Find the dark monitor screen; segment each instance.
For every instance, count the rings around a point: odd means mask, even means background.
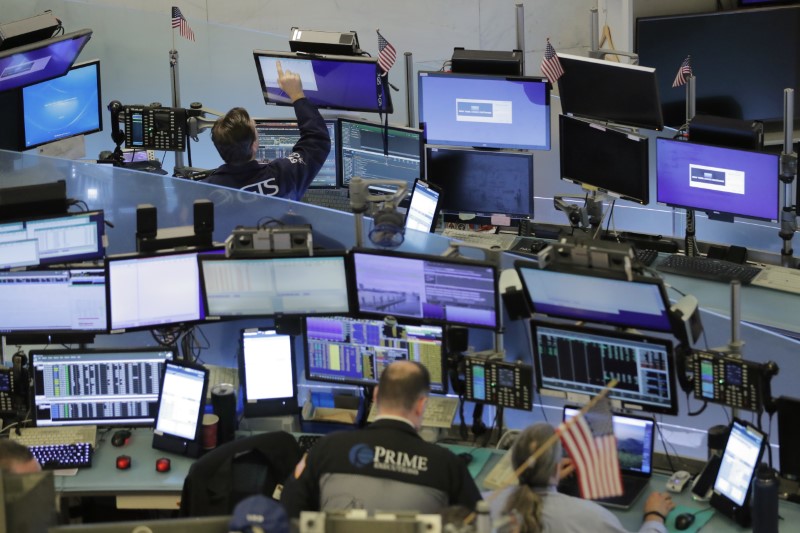
[[[300,138],[300,133],[297,121],[257,119],[255,121],[258,138],[258,146],[256,159],[265,162],[280,158],[286,157],[293,152],[293,148]],[[322,167],[310,185],[310,188],[334,188],[341,185],[337,180],[338,171],[337,150],[331,149]],[[326,119],[325,122],[332,145],[336,147],[337,123],[336,119]]]
[[[244,417],[255,417],[296,415],[298,411],[296,359],[294,354],[295,338],[290,335],[278,334],[275,329],[259,328],[251,328],[240,331],[240,351],[239,368],[242,375],[244,413]]]
[[[392,321],[337,317],[308,317],[305,322],[305,366],[307,379],[354,385],[376,385],[384,369],[395,360],[409,360],[418,362],[428,369],[431,380],[431,392],[447,393],[447,374],[444,367],[443,327],[434,325],[406,325]]]
[[[563,113],[624,125],[659,130],[663,129],[664,123],[662,115],[656,71],[654,68],[626,64],[565,54],[558,54],[564,73],[558,81],[562,109]],[[681,64],[679,60],[675,68]],[[663,76],[659,70],[659,76]]]
[[[383,317],[387,315],[428,323],[461,325],[495,329],[498,325],[497,280],[496,267],[485,262],[462,260],[375,250],[359,250],[351,253],[356,291],[357,312],[366,315]]]
[[[75,136],[102,131],[102,107],[100,77],[100,61],[97,60],[74,66],[63,76],[22,88],[24,144],[23,148],[28,149],[44,144]]]
[[[777,221],[779,205],[779,155],[775,154],[743,150],[658,138],[656,142],[657,164],[657,201],[672,206],[709,212],[712,216],[725,215]]]
[[[230,258],[200,255],[200,268],[204,301],[208,316],[214,318],[239,318],[253,316],[346,314],[350,312],[348,285],[344,254],[336,252],[317,253],[313,256],[274,256],[258,258]]]
[[[442,188],[440,208],[446,220],[458,220],[472,215],[479,218],[470,222],[509,226],[521,219],[532,218],[534,206],[533,191],[533,153],[509,151],[487,151],[427,146],[426,151],[426,180]]]
[[[265,102],[269,105],[292,105],[290,99],[280,88],[277,82],[277,70],[276,63],[280,60],[283,70],[297,73],[301,79],[305,96],[319,108],[358,111],[392,113],[390,90],[377,65],[377,58],[358,56],[312,55],[301,53],[254,50],[254,57]]]
[[[105,349],[45,350],[30,352],[34,388],[34,400],[33,413],[38,427],[94,424],[104,426],[153,426],[156,414],[164,361],[174,359],[174,349],[155,347],[154,348],[128,349],[111,348]]]
[[[672,82],[683,60],[690,54],[692,70],[697,79],[695,87],[695,113],[705,115],[715,115],[737,119],[771,121],[779,124],[783,116],[784,88],[794,88],[794,115],[795,125],[800,115],[798,92],[800,88],[800,6],[786,6],[761,9],[730,10],[688,15],[645,18],[637,19],[637,49],[641,64],[655,68],[659,75],[658,83],[666,125],[678,127],[685,122],[685,87],[671,88]]]
[[[559,116],[561,178],[593,188],[645,205],[649,203],[649,145],[647,137],[637,135],[612,129],[603,125],[564,115]]]
[[[538,150],[550,150],[550,95],[548,81],[543,78],[510,77],[434,72],[420,72],[418,80],[419,122],[424,129],[426,143],[454,146]]]
[[[109,329],[113,331],[160,327],[170,325],[202,321],[205,316],[200,290],[200,281],[197,257],[199,252],[170,252],[152,254],[116,256],[108,257],[106,264],[108,275],[108,288]]]
[[[537,263],[517,261],[515,265],[529,303],[534,312],[555,317],[606,324],[616,326],[666,332],[672,331],[669,315],[669,303],[662,279],[637,277],[635,281],[600,276],[540,269]]]
[[[64,75],[73,64],[92,35],[92,30],[83,29],[78,31],[55,37],[30,44],[5,50],[0,52],[0,92],[22,87]]]
[[[0,333],[23,332],[48,334],[58,332],[102,333],[107,331],[106,292],[106,276],[103,268],[75,268],[0,272]]]
[[[0,269],[49,264],[66,263],[102,259],[105,252],[104,242],[105,228],[103,211],[72,213],[61,216],[40,217],[16,221],[0,222]]]
[[[341,182],[343,186],[348,187],[352,177],[356,176],[366,179],[388,179],[406,181],[410,192],[415,179],[421,177],[421,163],[423,152],[422,131],[414,129],[392,126],[385,127],[379,123],[339,118],[340,140],[339,149],[342,177]],[[386,153],[384,149],[384,139],[386,143]]]
[[[676,415],[678,405],[672,344],[669,340],[577,326],[556,325],[531,321],[537,386],[543,394],[565,398],[576,395],[584,396],[587,400],[601,391],[613,377],[620,382],[607,394],[614,403],[620,402],[622,408]]]

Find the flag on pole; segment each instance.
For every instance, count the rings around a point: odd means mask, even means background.
[[[672,84],[673,88],[681,86],[685,84],[688,78],[693,75],[690,59],[690,56],[687,56],[683,61]]]
[[[378,30],[376,30],[378,37],[378,45],[379,49],[378,60],[378,64],[385,75],[388,72],[394,64],[396,60],[396,48],[382,36]]]
[[[185,38],[194,42],[195,40],[194,34],[187,21],[178,7],[174,6],[172,8],[172,28],[179,28],[180,35]]]
[[[597,499],[621,495],[623,491],[616,440],[613,430],[612,417],[608,398],[604,396],[584,413],[576,415],[559,426],[558,430],[564,447],[571,457],[578,476],[578,483],[581,495],[585,499]]]
[[[557,54],[548,37],[544,56],[540,67],[541,71],[553,86],[564,73],[564,71]]]

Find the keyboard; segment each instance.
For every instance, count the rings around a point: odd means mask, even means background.
[[[302,202],[327,208],[345,212],[351,212],[351,208],[348,189],[308,189],[301,200]]]
[[[762,268],[761,272],[752,280],[752,285],[765,288],[797,294],[800,294],[800,269],[789,268],[773,265],[760,265]]]
[[[652,265],[657,258],[659,252],[655,250],[649,249],[642,249],[634,248],[635,255],[639,262],[646,266]]]
[[[297,437],[297,442],[301,450],[301,453],[304,454],[308,452],[320,438],[321,438],[325,435],[306,434],[302,434]]]
[[[81,442],[79,443],[52,445],[30,446],[28,448],[42,467],[44,469],[91,468],[93,449],[89,442]]]
[[[762,271],[758,267],[734,263],[727,261],[698,256],[689,256],[674,254],[667,257],[666,260],[655,266],[661,272],[715,281],[726,282],[737,280],[744,285],[748,284]]]
[[[443,236],[464,242],[468,244],[474,244],[488,248],[498,248],[502,250],[510,250],[518,239],[518,236],[511,234],[499,234],[495,233],[466,230],[462,230],[451,228],[446,228],[442,234]]]
[[[58,445],[80,443],[89,443],[92,447],[96,447],[96,441],[97,425],[87,425],[85,426],[69,426],[25,428],[19,430],[20,434],[15,431],[10,432],[10,438],[28,447],[35,446]]]

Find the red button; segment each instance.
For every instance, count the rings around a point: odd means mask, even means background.
[[[121,470],[125,470],[130,468],[131,464],[131,457],[126,455],[119,455],[116,460],[116,468]]]
[[[159,458],[156,462],[156,471],[164,473],[169,471],[171,467],[170,459],[166,458]]]

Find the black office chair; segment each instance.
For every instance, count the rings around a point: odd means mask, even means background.
[[[256,435],[228,442],[209,452],[194,463],[190,469],[183,486],[179,516],[206,516],[231,514],[236,504],[245,497],[255,494],[262,494],[268,497],[273,497],[276,486],[285,482],[302,456],[300,449],[294,437],[287,432],[280,431]]]

